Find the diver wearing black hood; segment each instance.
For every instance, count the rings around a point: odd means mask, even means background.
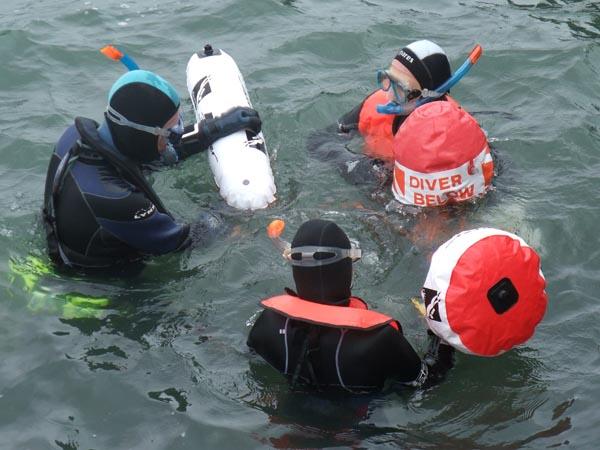
[[[382,188],[387,188],[392,180],[391,174],[394,161],[393,142],[401,126],[412,112],[428,97],[430,101],[455,101],[448,96],[448,92],[440,92],[439,96],[431,96],[453,75],[445,50],[430,40],[417,40],[400,49],[390,63],[387,69],[377,71],[377,79],[378,89],[372,92],[353,109],[339,118],[337,124],[311,134],[307,141],[307,148],[310,154],[317,158],[334,164],[346,180],[353,184],[374,184]],[[359,146],[353,139],[358,136],[362,138]]]
[[[217,139],[243,129],[256,133],[260,131],[261,122],[256,111],[249,108],[234,108],[217,119],[208,119],[184,128],[179,111],[180,101],[175,89],[165,80],[154,73],[143,70],[133,70],[120,77],[109,92],[105,121],[100,125],[92,120],[79,117],[63,134],[55,147],[47,172],[43,213],[50,257],[56,264],[79,268],[104,268],[125,265],[130,262],[141,260],[144,256],[165,254],[184,248],[197,238],[201,242],[207,230],[219,226],[220,218],[211,214],[205,214],[203,220],[191,225],[179,224],[167,210],[142,173],[140,165],[157,161],[171,164],[206,149]]]
[[[311,220],[300,226],[291,245],[284,248],[284,255],[292,265],[297,294],[286,287],[286,295],[275,296],[260,303],[266,309],[260,314],[249,335],[247,344],[275,368],[287,376],[293,386],[300,381],[316,388],[334,388],[356,393],[382,390],[388,381],[420,386],[440,378],[452,365],[453,349],[434,338],[424,363],[403,335],[399,322],[383,314],[369,310],[364,301],[351,295],[352,262],[360,257],[360,250],[352,247],[347,235],[334,222],[323,220]]]

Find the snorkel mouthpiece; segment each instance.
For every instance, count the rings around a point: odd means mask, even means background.
[[[405,115],[415,109],[404,108],[406,106],[395,102],[390,102],[384,105],[377,105],[376,108],[377,112],[381,114],[401,115]]]
[[[478,43],[471,51],[462,65],[455,71],[453,75],[435,90],[430,91],[424,90],[422,97],[414,101],[401,104],[394,102],[390,102],[384,105],[377,105],[376,109],[379,114],[405,115],[408,114],[418,107],[443,96],[465,76],[474,64],[478,61],[482,54],[483,50]]]

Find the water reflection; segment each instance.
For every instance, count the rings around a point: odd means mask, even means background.
[[[361,444],[362,437],[356,427],[369,416],[369,404],[377,397],[371,396],[350,396],[338,393],[334,394],[321,393],[316,395],[314,391],[290,390],[287,382],[277,373],[264,363],[251,360],[248,380],[250,389],[254,392],[254,397],[247,401],[248,405],[264,412],[268,417],[270,426],[266,432],[255,436],[261,443],[276,448],[317,448],[327,446],[340,446],[355,447]]]
[[[565,0],[561,1],[549,0],[537,2],[507,0],[508,4],[513,7],[531,12],[529,16],[530,18],[544,22],[567,26],[574,38],[585,39],[594,39],[600,37],[600,6],[597,2],[593,2],[577,0]],[[569,7],[572,3],[576,7]]]
[[[544,411],[549,400],[543,375],[549,369],[526,349],[518,349],[496,358],[483,358],[461,355],[456,367],[445,382],[425,390],[404,389],[393,393],[365,396],[319,393],[313,391],[291,390],[283,377],[268,365],[258,360],[250,360],[247,380],[249,392],[244,400],[249,406],[264,412],[268,416],[269,424],[255,436],[262,444],[280,448],[312,448],[338,446],[367,448],[377,444],[387,443],[403,448],[428,449],[472,448],[491,449],[518,449],[538,441],[550,445],[569,445],[561,435],[572,428],[572,420],[566,414],[575,401],[567,400],[554,407],[551,418],[543,421]],[[485,445],[486,437],[503,444]],[[514,425],[527,422],[529,426],[518,430]],[[538,431],[531,433],[533,419],[537,425]]]

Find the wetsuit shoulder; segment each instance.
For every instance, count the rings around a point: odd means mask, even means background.
[[[61,199],[57,213],[59,223],[63,229],[78,230],[77,222],[85,217],[89,229],[87,233],[80,232],[62,233],[66,240],[68,234],[73,234],[81,240],[87,235],[89,240],[85,245],[88,253],[105,253],[106,249],[116,248],[124,245],[143,254],[164,254],[181,248],[187,240],[190,226],[177,224],[172,217],[159,211],[143,192],[121,177],[117,170],[106,161],[102,160],[93,164],[89,164],[77,161],[71,170],[60,195]],[[76,246],[81,248],[81,242]]]
[[[339,353],[341,361],[355,359],[352,369],[346,371],[345,378],[349,384],[363,385],[366,380],[370,383],[381,387],[387,379],[409,384],[418,378],[421,368],[421,359],[399,329],[392,326],[387,325],[365,333],[349,331],[344,339],[344,344]]]
[[[56,143],[54,150],[54,154],[58,155],[61,159],[65,155],[67,151],[75,145],[80,137],[75,125],[71,125],[67,127]]]
[[[260,313],[253,326],[249,334],[247,341],[247,345],[259,353],[264,343],[270,340],[273,336],[274,331],[279,329],[280,325],[286,322],[286,317],[272,310],[266,309]]]
[[[334,165],[342,177],[352,184],[358,185],[369,184],[381,185],[387,183],[391,176],[391,171],[383,161],[370,158],[363,154],[358,154],[353,152],[348,149],[348,145],[350,141],[355,133],[338,133],[333,125],[324,129],[312,133],[307,139],[307,150],[310,155],[322,161],[328,162]]]
[[[108,198],[87,192],[85,196],[100,225],[103,229],[142,253],[157,255],[171,252],[187,246],[189,234],[189,226],[176,223],[172,217],[159,211],[153,203],[141,192],[131,191],[126,195],[118,198]]]
[[[285,340],[281,339],[279,334],[281,330],[285,330],[285,324],[289,319],[278,313],[272,310],[263,310],[259,315],[250,332],[247,339],[247,346],[253,350],[272,366],[281,372],[285,373],[285,363],[286,355]]]
[[[313,368],[319,383],[323,385],[338,386],[342,385],[349,389],[367,390],[382,389],[387,379],[408,383],[418,378],[421,368],[421,360],[399,329],[387,324],[373,330],[356,330],[314,325],[287,318],[273,310],[265,310],[260,314],[249,335],[247,344],[276,369],[289,375],[293,372],[302,351],[303,343],[311,332],[316,330],[318,344],[314,344],[317,350],[311,351]],[[310,379],[303,368],[302,376],[305,380]]]

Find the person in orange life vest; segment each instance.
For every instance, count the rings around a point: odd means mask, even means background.
[[[447,57],[443,49],[436,44],[428,40],[419,40],[408,45],[400,50],[392,61],[388,69],[384,71],[378,71],[378,82],[380,89],[367,96],[360,105],[340,118],[338,122],[338,128],[340,132],[348,132],[356,129],[365,139],[365,155],[389,161],[393,159],[392,143],[394,136],[403,122],[416,107],[415,103],[423,94],[423,90],[434,91],[451,77],[451,68]],[[409,105],[400,114],[381,113],[377,111],[377,106],[390,102]],[[436,100],[447,100],[448,96],[444,94]]]
[[[371,93],[356,107],[338,120],[336,140],[346,141],[358,132],[364,139],[364,155],[358,155],[348,151],[344,145],[336,145],[332,140],[330,131],[328,137],[318,132],[309,138],[308,147],[310,152],[321,159],[333,160],[341,171],[343,176],[354,184],[359,184],[377,182],[381,184],[389,182],[390,174],[389,167],[394,158],[392,147],[393,139],[401,125],[428,93],[434,91],[453,76],[448,59],[443,49],[429,40],[418,40],[399,50],[387,70],[379,70],[377,74],[379,89]],[[454,101],[446,93],[431,100]],[[383,108],[385,113],[377,112]]]
[[[404,336],[399,322],[384,314],[369,310],[366,303],[351,294],[353,260],[360,258],[360,249],[353,247],[343,230],[333,222],[315,219],[300,225],[291,245],[275,235],[286,259],[291,263],[297,293],[286,287],[286,294],[272,297],[261,302],[264,309],[251,329],[247,342],[248,346],[289,379],[293,387],[299,382],[320,389],[329,388],[358,393],[381,390],[389,382],[398,382],[417,386],[433,381],[442,376],[452,365],[453,349],[435,340],[424,363]]]

